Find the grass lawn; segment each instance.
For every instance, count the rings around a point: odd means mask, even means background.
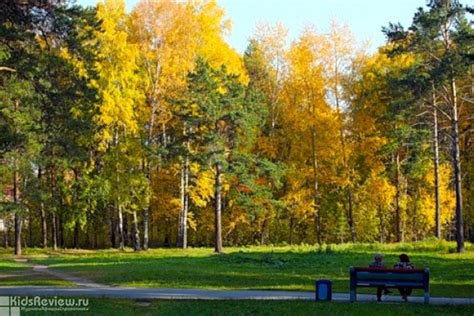
[[[0,279],[0,286],[28,286],[32,285],[39,286],[73,286],[74,284],[70,282],[66,281],[45,276],[36,275],[32,276],[28,275],[29,276],[21,275],[14,275],[5,280],[6,279]]]
[[[393,265],[397,260],[398,254],[404,252],[410,255],[413,263],[418,267],[429,267],[431,272],[431,296],[474,297],[474,248],[468,243],[464,254],[451,253],[456,245],[442,241],[401,244],[383,245],[375,244],[354,244],[332,245],[329,250],[324,247],[321,252],[315,246],[253,247],[225,248],[225,254],[215,255],[210,248],[174,249],[153,249],[146,252],[135,253],[130,250],[121,253],[116,250],[82,251],[76,253],[72,250],[48,254],[41,250],[33,250],[25,253],[30,260],[39,264],[47,264],[52,268],[92,279],[100,283],[115,285],[140,287],[228,289],[314,290],[314,280],[323,278],[333,280],[333,292],[348,292],[348,270],[350,266],[367,266],[372,260],[373,254],[378,251],[383,252],[387,266]],[[415,291],[414,295],[422,295],[421,291]],[[375,289],[366,289],[372,294]]]
[[[49,275],[43,275],[32,270],[31,266],[25,263],[12,261],[14,257],[9,253],[6,253],[7,250],[3,249],[1,253],[0,266],[0,286],[18,286],[27,285],[50,286],[71,286],[74,284]],[[32,251],[31,254],[37,255],[45,255],[38,251]]]
[[[225,315],[365,315],[455,315],[466,315],[471,316],[474,312],[474,306],[461,305],[439,306],[434,305],[410,304],[343,303],[328,302],[320,303],[305,301],[187,301],[162,301],[158,300],[147,302],[138,302],[130,300],[98,299],[89,299],[89,312],[78,312],[77,315],[87,314],[102,315]],[[24,315],[49,315],[46,313],[28,312]],[[51,312],[50,315],[61,315],[61,313],[55,313]],[[63,315],[71,315],[70,312]]]
[[[28,269],[28,266],[22,263],[11,261],[13,260],[5,259],[0,259],[0,274],[18,271],[24,270]]]

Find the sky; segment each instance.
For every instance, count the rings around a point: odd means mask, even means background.
[[[386,26],[391,22],[399,22],[406,26],[410,25],[414,14],[418,7],[424,7],[427,0],[217,0],[220,6],[224,8],[227,16],[233,23],[232,32],[227,38],[228,43],[238,51],[243,54],[248,43],[248,39],[253,35],[257,22],[280,22],[288,28],[290,40],[296,39],[306,24],[316,25],[317,30],[323,32],[329,27],[331,20],[335,19],[340,22],[347,23],[358,41],[363,42],[368,40],[371,44],[368,51],[373,51],[379,46],[384,44],[385,38],[381,30],[382,26]],[[76,0],[79,5],[95,5],[99,0]],[[138,0],[126,0],[127,10],[131,10]]]

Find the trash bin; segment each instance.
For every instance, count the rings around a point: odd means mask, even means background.
[[[315,291],[316,301],[331,301],[332,299],[332,281],[323,279],[321,280],[317,280],[316,283],[316,287]]]

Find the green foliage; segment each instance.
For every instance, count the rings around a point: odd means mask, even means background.
[[[95,8],[84,8],[68,2],[38,1],[0,3],[0,203],[7,226],[12,227],[11,215],[17,211],[31,233],[31,245],[57,240],[63,246],[109,247],[116,244],[118,226],[122,241],[130,245],[131,237],[149,229],[153,246],[174,245],[178,226],[189,225],[192,246],[210,245],[213,232],[212,203],[216,193],[221,194],[223,244],[343,243],[349,240],[367,242],[423,239],[433,235],[435,186],[441,190],[443,237],[452,238],[454,194],[450,184],[453,175],[462,182],[468,235],[474,236],[472,133],[472,62],[473,30],[468,17],[472,10],[456,1],[430,1],[426,9],[418,9],[408,30],[395,23],[384,29],[390,42],[370,57],[352,46],[349,29],[334,24],[326,35],[307,28],[295,42],[287,46],[285,29],[280,25],[260,27],[241,57],[222,40],[227,27],[224,12],[215,1],[141,1],[129,15],[122,0],[104,0]],[[434,100],[438,102],[440,139],[440,183],[434,183],[433,168],[432,128]],[[453,122],[460,125],[460,156],[466,174],[451,172],[447,166],[452,146],[450,130]],[[287,261],[271,255],[262,260],[270,266],[287,268]],[[452,118],[453,92],[458,92],[459,118]],[[338,246],[321,249],[328,256],[338,251]],[[216,175],[222,173],[222,185],[217,185]],[[449,83],[459,83],[452,92]]]

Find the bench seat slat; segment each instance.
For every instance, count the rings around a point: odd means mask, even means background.
[[[360,287],[372,287],[377,286],[396,287],[410,287],[423,288],[424,286],[425,285],[421,282],[399,282],[395,281],[395,282],[389,280],[387,281],[379,280],[381,281],[372,281],[368,282],[362,281],[357,281],[357,286]]]
[[[382,268],[360,267],[350,267],[350,298],[351,302],[356,301],[357,293],[357,287],[372,287],[403,288],[424,289],[424,302],[428,305],[430,296],[429,291],[429,269],[402,269]]]
[[[422,281],[423,279],[423,275],[422,273],[418,273],[402,274],[390,272],[381,273],[367,272],[357,272],[357,279],[360,280],[366,280],[379,279],[383,278],[385,280],[403,280]]]
[[[370,267],[354,267],[353,270],[359,272],[359,271],[374,272],[382,272],[380,273],[389,272],[393,272],[402,274],[417,273],[424,273],[424,269],[408,269],[392,268],[388,268]]]

